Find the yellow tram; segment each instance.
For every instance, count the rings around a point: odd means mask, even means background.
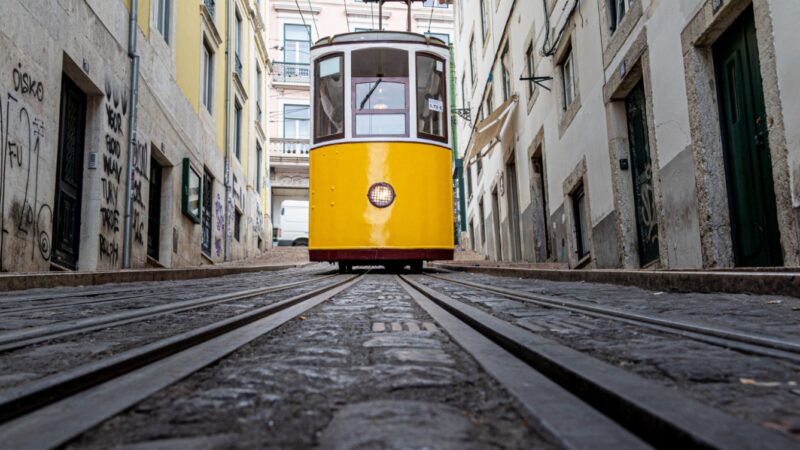
[[[311,49],[312,87],[312,146],[310,152],[310,209],[309,252],[311,261],[338,262],[340,272],[347,272],[356,264],[370,264],[391,267],[411,266],[412,270],[421,270],[423,261],[453,259],[452,151],[448,133],[447,70],[450,56],[448,47],[440,40],[409,32],[372,31],[342,34],[318,41]]]

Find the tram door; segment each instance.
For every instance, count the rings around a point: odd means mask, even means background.
[[[646,100],[643,82],[640,81],[637,85],[625,99],[626,107],[630,151],[632,179],[634,188],[634,203],[637,229],[639,261],[642,266],[649,264],[659,258],[659,246],[658,225],[650,150],[646,111]]]
[[[721,124],[725,155],[725,163],[736,266],[769,266],[782,265],[782,258],[776,208],[772,169],[758,52],[752,8],[749,8],[719,40],[713,49],[717,74]]]
[[[77,269],[80,241],[81,203],[83,172],[83,162],[87,101],[86,95],[70,78],[64,77],[62,83],[58,154],[53,231],[53,249],[52,260],[58,264],[71,269]]]

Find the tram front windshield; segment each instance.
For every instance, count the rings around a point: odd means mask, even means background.
[[[408,136],[408,95],[409,73],[407,52],[403,50],[379,48],[354,51],[352,55],[352,72],[353,106],[355,136]]]

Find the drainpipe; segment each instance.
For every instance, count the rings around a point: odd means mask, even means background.
[[[225,200],[224,212],[225,216],[224,221],[224,261],[229,261],[230,257],[230,236],[229,229],[230,207],[232,202],[231,195],[231,134],[231,89],[232,67],[231,46],[234,5],[233,0],[227,0],[227,7],[226,70],[225,76],[226,82],[226,96],[225,105],[226,109],[225,118],[225,149],[224,172]]]
[[[128,55],[131,60],[130,101],[131,106],[128,125],[129,135],[127,146],[127,156],[125,198],[126,198],[124,217],[123,236],[123,256],[122,260],[123,270],[131,267],[131,223],[133,206],[132,199],[133,149],[136,143],[137,112],[139,73],[139,56],[137,52],[137,24],[138,0],[131,0]]]

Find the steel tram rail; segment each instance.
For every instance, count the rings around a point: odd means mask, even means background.
[[[228,302],[254,297],[310,284],[336,276],[328,275],[322,277],[274,286],[245,290],[237,292],[222,294],[142,308],[83,319],[72,320],[0,333],[0,353],[14,350],[53,339],[136,322],[166,314],[182,312]]]
[[[690,398],[673,389],[668,388],[507,322],[422,284],[413,277],[405,276],[400,277],[420,305],[429,312],[450,335],[475,356],[483,367],[492,374],[491,366],[503,357],[495,352],[480,357],[466,345],[475,340],[457,338],[466,328],[481,334],[540,374],[548,378],[607,418],[655,448],[723,448],[727,449],[798,448],[798,442],[788,436],[732,416]],[[530,419],[563,446],[570,448],[624,448],[604,445],[602,439],[620,431],[604,419],[587,425],[584,417],[577,428],[585,426],[587,435],[576,433],[570,414],[561,410],[548,391],[528,401],[515,390],[522,381],[514,379],[504,381],[497,378],[529,412],[540,401],[538,414]],[[435,314],[424,303],[432,303],[442,311]],[[575,410],[574,397],[565,407]]]
[[[426,273],[427,277],[500,295],[515,300],[539,305],[544,307],[562,309],[587,315],[626,323],[645,328],[681,336],[698,341],[751,354],[766,356],[800,363],[800,342],[773,336],[761,335],[714,326],[660,318],[642,314],[629,312],[614,308],[593,305],[573,299],[515,291],[508,289],[469,282]]]
[[[362,275],[340,276],[335,283],[171,337],[19,387],[0,393],[0,441],[8,448],[51,448],[59,446],[162,389],[213,363],[347,289],[360,280]]]
[[[115,302],[139,298],[143,296],[152,294],[155,290],[161,298],[167,296],[171,293],[177,293],[185,291],[188,286],[178,286],[172,287],[166,290],[159,290],[159,286],[151,286],[144,288],[136,288],[113,291],[109,293],[95,293],[80,295],[73,295],[70,301],[48,303],[47,300],[54,300],[62,298],[70,298],[70,295],[65,295],[54,297],[41,296],[33,301],[35,303],[46,303],[28,306],[4,309],[0,309],[0,317],[8,316],[23,313],[48,311],[90,304],[97,304]],[[223,282],[219,282],[203,287],[213,290],[226,287],[229,284]],[[120,292],[136,292],[134,294],[117,297],[106,298]],[[10,303],[16,301],[20,303],[27,303],[33,300],[28,299],[17,300],[13,299],[6,299],[5,301]],[[324,275],[336,273],[333,271],[328,270],[318,273],[313,273],[310,275]],[[104,298],[92,298],[100,295],[104,295]]]

